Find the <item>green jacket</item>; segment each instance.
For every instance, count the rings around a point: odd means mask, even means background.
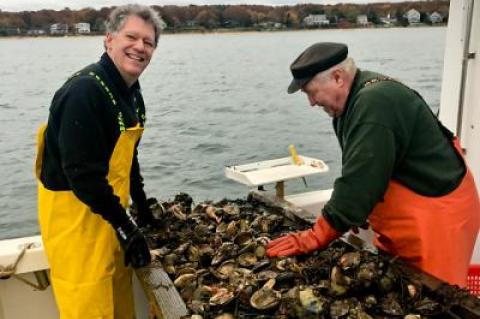
[[[459,185],[466,171],[465,165],[459,154],[454,149],[450,139],[426,103],[417,92],[394,80],[373,72],[358,70],[355,78],[343,114],[332,122],[342,150],[342,169],[341,176],[335,180],[332,197],[323,210],[323,214],[333,227],[340,231],[346,231],[353,226],[359,226],[364,224],[377,203],[382,201],[390,180],[396,180],[418,194],[426,196],[441,196],[449,193]]]

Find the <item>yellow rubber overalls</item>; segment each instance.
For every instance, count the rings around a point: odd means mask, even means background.
[[[38,198],[39,222],[43,241],[50,267],[51,280],[61,319],[134,319],[134,314],[131,269],[124,266],[124,255],[112,226],[99,215],[94,213],[70,191],[52,191],[45,188],[39,179],[43,158],[45,125],[40,128],[37,139],[36,173],[38,180]],[[123,207],[127,208],[130,191],[130,173],[135,146],[143,132],[143,128],[138,125],[122,131],[114,148],[109,164],[108,181],[119,198]]]

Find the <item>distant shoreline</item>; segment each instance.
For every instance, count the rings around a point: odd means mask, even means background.
[[[431,25],[425,24],[420,24],[404,26],[377,26],[338,28],[340,27],[320,28],[277,28],[279,29],[271,28],[256,28],[252,27],[246,28],[227,28],[205,29],[182,29],[172,30],[166,29],[161,32],[162,35],[189,34],[223,34],[246,33],[258,33],[281,32],[315,31],[350,30],[381,29],[401,29],[446,27],[447,23],[445,23]],[[11,38],[57,38],[72,37],[72,38],[81,37],[103,36],[106,33],[100,32],[92,32],[88,34],[78,34],[70,33],[62,35],[53,35],[49,34],[39,35],[29,35],[25,34],[15,35],[0,35],[0,39]]]

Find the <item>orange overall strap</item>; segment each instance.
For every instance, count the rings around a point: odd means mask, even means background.
[[[448,194],[440,197],[428,197],[419,195],[396,181],[390,182],[384,197],[384,202],[377,204],[369,218],[370,223],[376,234],[375,243],[379,248],[400,257],[409,263],[434,276],[449,283],[465,287],[470,262],[480,225],[480,204],[473,177],[468,167],[466,173],[461,183],[455,190]],[[454,141],[455,147],[460,154],[462,153],[459,146],[458,141]]]

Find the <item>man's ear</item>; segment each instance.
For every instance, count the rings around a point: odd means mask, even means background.
[[[343,70],[339,69],[334,69],[332,73],[332,77],[337,85],[337,86],[342,87],[343,87],[345,83]]]
[[[110,49],[113,38],[113,37],[112,33],[108,32],[105,36],[104,43],[106,51],[108,51]]]

